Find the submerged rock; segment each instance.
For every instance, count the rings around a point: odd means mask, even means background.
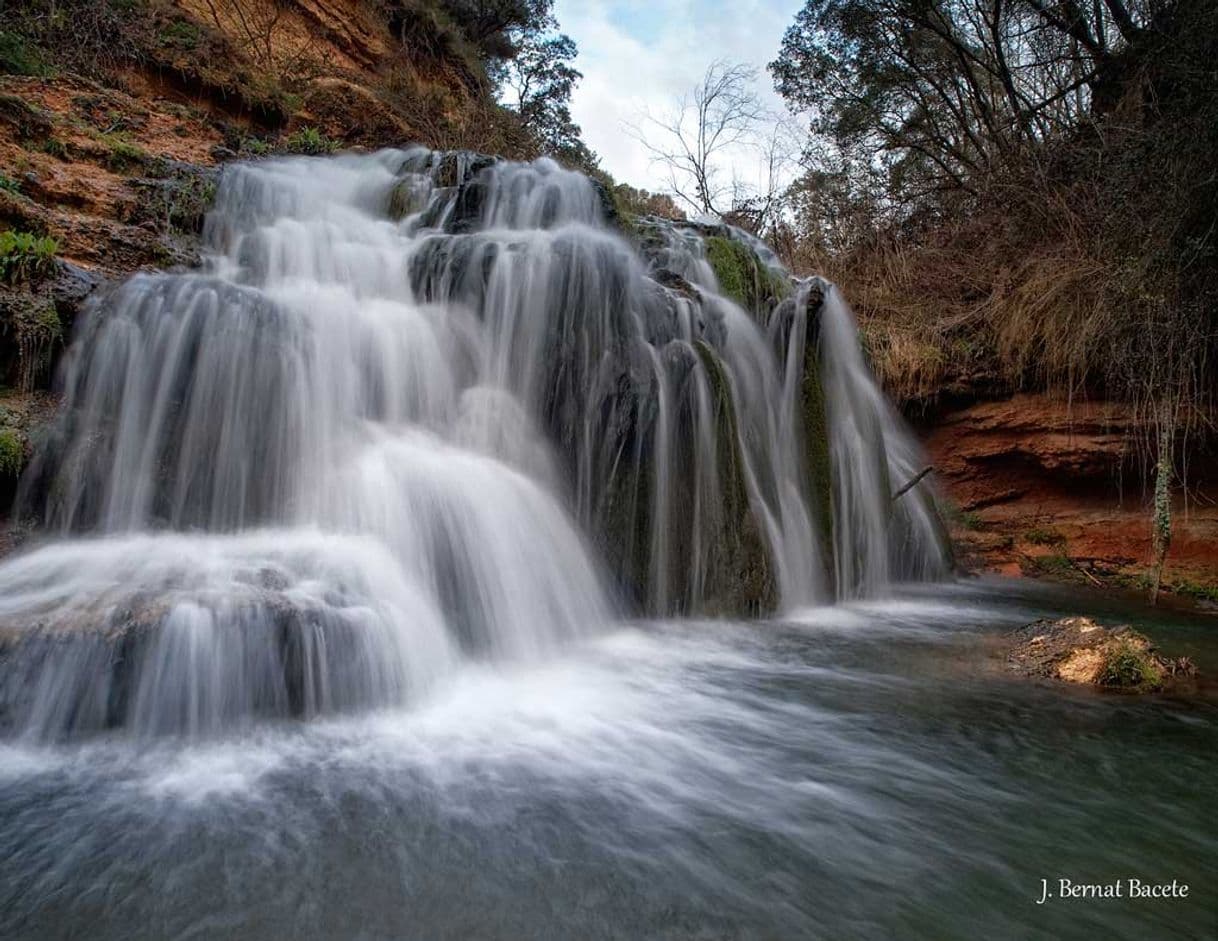
[[[1031,677],[1044,677],[1132,693],[1145,693],[1177,688],[1193,683],[1198,673],[1188,657],[1169,658],[1162,655],[1148,638],[1126,625],[1104,627],[1088,617],[1068,617],[1058,620],[1041,619],[1010,634],[1012,645],[1007,655],[1007,663],[1010,671]]]

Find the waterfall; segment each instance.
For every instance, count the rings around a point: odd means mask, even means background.
[[[849,312],[834,289],[793,283],[764,248],[737,231],[638,219],[628,238],[604,189],[546,159],[529,164],[416,148],[328,158],[278,159],[226,167],[205,230],[206,260],[197,272],[137,275],[98,299],[80,324],[62,371],[64,408],[22,481],[22,506],[45,520],[39,543],[0,565],[0,722],[39,739],[122,726],[138,733],[210,734],[266,716],[299,716],[410,703],[465,660],[534,657],[627,613],[757,612],[880,591],[892,578],[935,576],[945,565],[925,487],[893,502],[890,490],[917,472],[917,450],[865,367]],[[709,256],[717,238],[745,251],[770,295],[752,306],[727,296]],[[809,421],[809,396],[823,398],[823,423]],[[827,447],[827,471],[808,455]]]
[[[925,581],[945,571],[950,563],[931,492],[919,486],[897,496],[924,468],[923,456],[865,364],[854,317],[835,285],[824,283],[821,312],[822,372],[833,480],[833,531],[837,597],[855,597],[875,594],[895,578]]]

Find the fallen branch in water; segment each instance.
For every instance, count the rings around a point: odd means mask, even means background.
[[[933,465],[929,465],[924,468],[914,477],[892,495],[891,500],[894,502],[914,487],[933,470]]]

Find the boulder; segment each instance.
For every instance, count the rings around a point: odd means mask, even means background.
[[[1187,657],[1172,658],[1163,656],[1146,636],[1125,625],[1106,627],[1089,618],[1079,616],[1056,620],[1040,619],[1012,633],[1006,659],[1010,672],[1030,677],[1042,677],[1129,693],[1148,693],[1194,685],[1197,674],[1196,668]]]

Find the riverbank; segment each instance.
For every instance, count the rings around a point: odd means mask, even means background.
[[[1146,458],[1140,447],[1144,437],[1136,416],[1120,403],[1068,400],[1047,394],[1018,394],[1003,400],[973,403],[940,412],[922,421],[919,433],[948,504],[947,518],[963,570],[1087,585],[1142,594],[1148,591],[1152,570],[1150,499],[1152,484],[1145,474]],[[1173,538],[1163,573],[1163,596],[1218,614],[1218,476],[1210,471],[1218,465],[1210,443],[1199,432],[1192,441],[1187,490],[1178,486],[1172,509]]]

